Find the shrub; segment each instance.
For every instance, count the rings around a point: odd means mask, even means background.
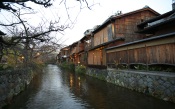
[[[76,66],[75,71],[78,75],[79,74],[84,75],[86,72],[86,67],[82,65],[78,65],[80,66]]]
[[[0,62],[0,70],[13,69],[15,69],[13,67],[7,64],[1,64]]]
[[[69,70],[74,72],[75,70],[75,64],[73,63],[69,63]]]
[[[140,70],[147,70],[147,66],[145,65],[139,64],[135,64],[137,65],[133,65],[133,69]]]
[[[30,63],[29,62],[28,67],[29,67],[33,69],[33,70],[37,70],[41,69],[46,65],[44,63],[34,62],[34,61]]]
[[[175,72],[175,67],[172,65],[158,64],[154,64],[156,65],[150,65],[149,68],[150,71],[158,71],[171,72]]]
[[[158,71],[171,72],[175,72],[175,67],[171,65],[161,64],[159,64],[149,65],[147,70],[147,66],[142,64],[133,64],[129,66],[131,67],[129,68],[136,70],[145,70],[154,71]]]
[[[59,65],[62,69],[66,70],[75,71],[75,67],[74,63],[72,63],[64,62]]]

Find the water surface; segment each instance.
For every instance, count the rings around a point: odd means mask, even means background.
[[[175,109],[175,104],[168,102],[163,101],[134,91],[129,90],[125,88],[119,87],[115,85],[87,76],[80,76],[76,75],[73,73],[60,70],[59,66],[53,65],[48,65],[32,82],[31,84],[26,91],[23,92],[13,100],[12,104],[6,107],[6,109]]]

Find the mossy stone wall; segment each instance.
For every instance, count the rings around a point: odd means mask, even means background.
[[[161,72],[148,72],[123,70],[109,69],[103,69],[103,70],[92,68],[87,68],[86,74],[100,79],[117,85],[123,87],[149,95],[154,96],[154,97],[168,101],[171,101],[175,103],[175,73]]]

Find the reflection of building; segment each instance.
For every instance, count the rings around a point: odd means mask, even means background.
[[[86,77],[84,76],[78,76],[73,73],[63,73],[69,76],[64,76],[69,78],[66,78],[67,81],[66,81],[69,85],[70,88],[74,94],[78,97],[79,97],[83,94],[81,93],[87,92],[88,88],[86,80]]]
[[[71,62],[83,64],[89,67],[102,68],[110,67],[114,66],[116,61],[118,64],[123,64],[127,65],[136,64],[174,64],[175,61],[173,61],[175,56],[173,54],[174,40],[174,36],[175,28],[173,28],[175,20],[175,13],[174,15],[175,10],[166,13],[161,15],[152,9],[147,6],[143,8],[138,10],[123,14],[121,12],[108,18],[106,21],[92,29],[85,31],[83,38],[69,46],[69,53],[65,59],[67,59],[67,62]],[[61,54],[65,52],[63,48],[60,52]],[[64,55],[60,55],[61,58]],[[173,3],[173,7],[175,6]]]

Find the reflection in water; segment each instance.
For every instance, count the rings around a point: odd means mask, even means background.
[[[73,74],[70,74],[70,88],[74,87],[73,86]]]
[[[174,104],[150,97],[124,88],[95,79],[91,77],[85,76],[80,76],[76,75],[73,73],[62,71],[55,65],[48,65],[44,70],[44,72],[37,76],[29,87],[28,90],[25,91],[15,98],[14,102],[6,108],[9,109],[173,109],[175,108],[175,104]]]

